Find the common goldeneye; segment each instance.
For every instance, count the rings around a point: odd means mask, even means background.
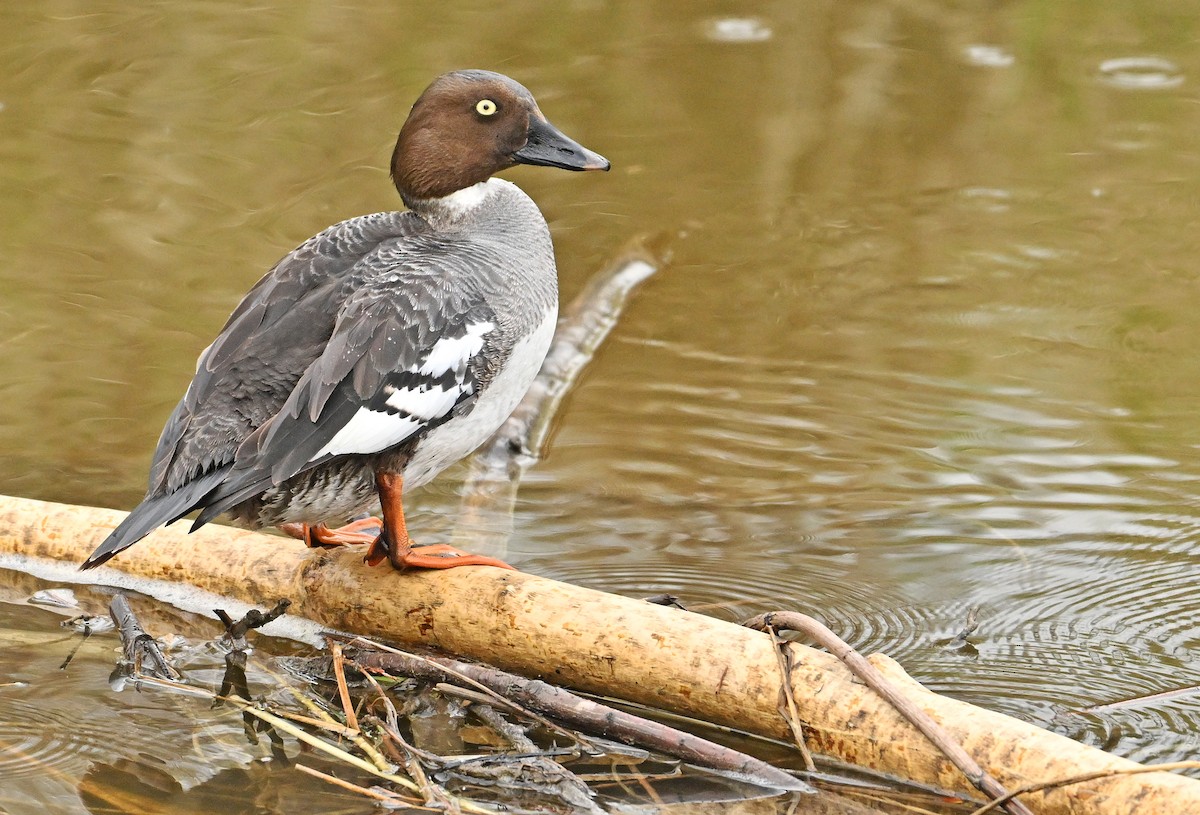
[[[163,429],[154,455],[147,496],[80,567],[95,568],[160,526],[200,509],[192,530],[225,513],[249,528],[277,526],[315,546],[371,541],[368,560],[376,564],[386,555],[396,568],[506,564],[441,545],[412,549],[403,514],[402,491],[424,484],[485,441],[503,422],[532,383],[549,347],[557,318],[557,278],[550,234],[538,207],[519,188],[492,175],[520,163],[574,170],[608,170],[609,161],[570,139],[547,121],[527,88],[498,73],[470,69],[442,75],[419,96],[398,136],[390,174],[408,210],[360,216],[329,227],[288,254],[249,291],[212,344],[200,354],[194,379]],[[342,522],[381,506],[382,518],[331,530],[325,522]]]

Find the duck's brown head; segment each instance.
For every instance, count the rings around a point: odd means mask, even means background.
[[[570,170],[609,170],[610,161],[565,136],[544,117],[530,91],[505,75],[483,70],[464,70],[441,75],[420,95],[401,130],[392,159],[391,176],[405,203],[441,198],[490,178],[494,173],[518,164],[542,165]]]

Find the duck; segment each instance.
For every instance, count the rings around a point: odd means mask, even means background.
[[[199,356],[194,377],[163,428],[152,459],[146,496],[79,567],[98,567],[162,526],[198,511],[191,532],[225,514],[236,525],[254,529],[275,527],[315,548],[367,543],[366,560],[373,565],[386,559],[398,570],[508,564],[441,544],[413,547],[404,517],[403,496],[471,453],[499,428],[531,385],[549,348],[558,317],[557,272],[549,228],[536,203],[518,187],[494,174],[520,164],[576,171],[608,171],[611,162],[570,138],[547,120],[529,90],[506,75],[484,70],[460,70],[441,75],[418,97],[399,132],[389,172],[406,209],[358,216],[329,227],[285,255],[241,300],[215,339]]]

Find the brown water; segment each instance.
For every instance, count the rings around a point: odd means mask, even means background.
[[[0,493],[130,508],[141,495],[152,444],[202,350],[246,288],[287,249],[334,220],[398,205],[383,170],[396,131],[414,97],[437,72],[465,66],[504,70],[531,87],[552,121],[614,162],[611,174],[582,176],[525,168],[507,174],[538,200],[554,231],[565,298],[633,238],[654,238],[668,247],[673,261],[642,289],[560,416],[550,452],[522,486],[509,558],[528,571],[637,597],[665,591],[729,619],[784,606],[816,614],[862,649],[887,651],[928,686],[1144,761],[1196,757],[1200,699],[1189,695],[1085,714],[1089,706],[1200,682],[1200,349],[1199,131],[1200,17],[1182,0],[936,4],[883,2],[464,3],[89,2],[5,2],[0,124]],[[0,660],[0,728],[8,738],[38,739],[68,698],[106,718],[98,736],[44,751],[63,772],[53,812],[84,812],[72,786],[94,757],[115,758],[109,739],[153,743],[152,721],[183,728],[167,701],[106,690],[103,650],[85,672],[56,671],[70,644],[41,645],[18,664]],[[425,542],[445,537],[458,495],[453,472],[421,493],[410,521]],[[976,604],[982,621],[968,652],[942,648]],[[46,633],[24,607],[0,605],[0,629]],[[0,786],[42,796],[47,777],[0,771]],[[37,684],[36,701],[3,686],[18,679]]]

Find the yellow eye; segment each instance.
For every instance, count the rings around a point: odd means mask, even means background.
[[[476,104],[475,109],[481,116],[492,116],[497,110],[497,106],[495,102],[489,99],[482,99]]]

